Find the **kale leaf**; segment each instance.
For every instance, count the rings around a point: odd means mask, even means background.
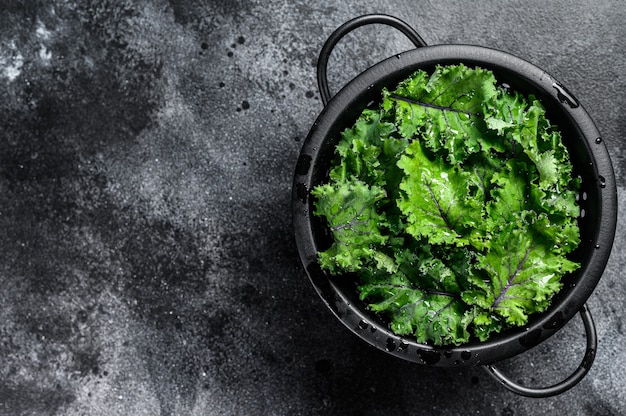
[[[506,328],[527,324],[530,315],[548,309],[553,296],[563,287],[562,279],[581,265],[566,258],[579,244],[577,195],[580,181],[572,177],[572,167],[559,130],[547,119],[545,109],[538,100],[499,85],[492,71],[460,65],[438,66],[431,74],[419,70],[390,91],[385,89],[378,109],[365,109],[352,127],[342,132],[327,182],[312,189],[316,215],[324,217],[334,239],[330,248],[318,254],[320,266],[335,275],[356,273],[361,299],[367,302],[372,312],[386,315],[391,329],[399,335],[414,336],[418,342],[440,345],[461,345],[474,337],[483,341]]]

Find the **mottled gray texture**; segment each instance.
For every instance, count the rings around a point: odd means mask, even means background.
[[[536,63],[568,86],[594,118],[608,146],[616,168],[621,206],[626,206],[626,153],[623,148],[626,104],[626,8],[621,0],[575,1],[346,1],[91,0],[7,1],[0,5],[0,346],[0,415],[356,415],[422,414],[435,415],[626,415],[625,250],[626,215],[620,210],[615,247],[603,278],[589,301],[598,328],[599,348],[595,365],[578,387],[556,398],[536,400],[517,397],[491,381],[481,369],[445,369],[409,364],[364,345],[332,317],[314,292],[298,260],[290,225],[291,179],[301,144],[322,107],[316,87],[314,62],[325,39],[339,24],[362,13],[381,12],[398,15],[417,28],[428,44],[467,43],[499,48]],[[574,369],[583,353],[582,325],[576,318],[555,337],[500,366],[524,383],[547,384]],[[373,63],[412,46],[390,28],[365,27],[342,41],[329,61],[329,77],[334,90]]]

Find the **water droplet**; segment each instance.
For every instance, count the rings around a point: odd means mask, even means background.
[[[530,348],[538,344],[540,340],[542,331],[541,329],[536,329],[530,332],[528,326],[526,329],[526,333],[519,341],[521,345],[527,348]]]
[[[578,108],[579,104],[578,100],[563,86],[557,83],[553,83],[552,86],[556,91],[558,99],[563,103],[567,104],[571,108]]]
[[[602,188],[605,188],[606,186],[606,181],[604,177],[600,175],[598,178],[599,182],[599,186]]]
[[[395,350],[396,349],[396,345],[393,339],[388,337],[386,347],[386,351],[391,352]]]
[[[444,352],[444,357],[446,358],[450,358],[452,355],[452,351],[450,350],[448,350]]]
[[[602,143],[602,138],[599,137],[595,139],[595,143],[599,144]]]
[[[597,244],[594,246],[594,250],[595,248],[596,250],[600,248],[600,246],[601,245]]]
[[[470,351],[463,351],[461,354],[461,358],[464,360],[468,360],[470,359],[472,355]]]
[[[359,329],[367,329],[369,326],[368,322],[364,321],[366,320],[361,320],[358,325]]]

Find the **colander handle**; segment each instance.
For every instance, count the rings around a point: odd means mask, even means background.
[[[586,304],[580,311],[580,314],[585,328],[587,341],[586,350],[583,360],[577,369],[567,378],[561,382],[548,387],[538,388],[525,387],[513,381],[502,373],[499,369],[492,365],[488,365],[484,366],[490,376],[500,383],[506,388],[520,395],[529,397],[542,398],[554,396],[562,393],[570,389],[583,379],[590,369],[594,360],[597,346],[597,338],[595,326],[590,312]]]
[[[395,17],[382,14],[370,14],[357,17],[345,23],[335,30],[329,37],[322,48],[318,59],[317,68],[317,72],[318,86],[324,107],[332,97],[328,86],[327,71],[327,65],[330,54],[340,39],[350,32],[359,27],[370,24],[383,24],[391,26],[401,31],[417,48],[426,46],[425,42],[415,30],[405,22]]]

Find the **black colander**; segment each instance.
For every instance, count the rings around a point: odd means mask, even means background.
[[[505,52],[479,46],[463,45],[426,46],[420,36],[403,21],[388,15],[365,15],[345,23],[330,36],[322,49],[318,63],[318,81],[324,108],[313,125],[304,143],[297,163],[293,186],[293,221],[296,240],[301,260],[314,287],[327,306],[345,326],[368,343],[397,357],[420,364],[438,366],[468,366],[483,365],[493,377],[509,389],[524,396],[545,397],[562,393],[580,381],[590,369],[595,356],[597,340],[594,324],[586,303],[602,275],[610,254],[616,227],[617,201],[615,178],[607,149],[593,121],[576,98],[556,79],[531,63]],[[575,173],[581,180],[579,202],[581,215],[578,220],[582,242],[569,258],[582,264],[579,270],[564,277],[563,288],[553,299],[551,306],[543,313],[531,315],[527,325],[501,332],[484,342],[472,341],[461,346],[438,346],[418,343],[413,337],[395,335],[381,317],[368,310],[367,304],[359,299],[356,280],[345,276],[332,276],[319,267],[317,254],[331,245],[332,237],[324,220],[313,215],[313,202],[309,192],[317,185],[326,182],[335,147],[343,130],[352,126],[363,110],[379,105],[382,88],[393,89],[401,81],[420,69],[431,73],[437,65],[460,64],[491,69],[498,81],[527,96],[533,94],[544,104],[548,118],[560,127]],[[509,379],[494,366],[496,362],[512,357],[546,340],[572,318],[577,313],[581,313],[587,337],[586,353],[579,367],[566,379],[548,387],[533,388],[520,385]],[[342,37],[356,28],[367,24],[386,24],[398,29],[410,39],[416,48],[389,58],[371,67],[352,80],[332,98],[327,84],[326,67],[330,52]]]

